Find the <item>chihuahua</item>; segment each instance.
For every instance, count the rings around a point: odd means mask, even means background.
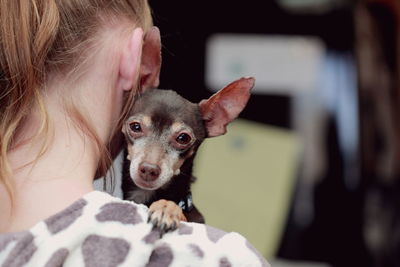
[[[200,145],[205,138],[219,136],[226,133],[226,126],[237,117],[247,104],[250,96],[250,91],[254,84],[254,78],[241,78],[223,88],[208,99],[195,104],[180,96],[175,91],[154,89],[144,93],[137,99],[122,128],[126,141],[126,157],[123,168],[122,190],[124,199],[129,200],[149,206],[149,221],[163,233],[177,228],[180,221],[184,221],[204,223],[204,218],[193,204],[190,188],[195,179],[192,175],[193,160]]]

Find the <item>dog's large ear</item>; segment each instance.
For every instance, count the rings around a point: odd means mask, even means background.
[[[250,91],[253,87],[255,82],[255,78],[242,78],[235,81],[225,87],[206,100],[202,100],[199,104],[200,110],[207,129],[208,137],[213,137],[225,134],[226,132],[226,126],[236,118],[246,105],[250,96]]]
[[[157,88],[159,84],[159,79],[161,63],[161,47],[160,32],[157,27],[152,27],[152,29],[147,32],[144,37],[143,49],[141,63],[140,74],[140,84],[143,91],[150,89]]]

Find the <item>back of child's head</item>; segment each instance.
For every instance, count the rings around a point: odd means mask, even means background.
[[[12,172],[7,159],[7,154],[13,147],[19,130],[34,106],[40,113],[40,126],[36,135],[47,134],[46,128],[48,117],[43,99],[44,85],[51,74],[56,74],[62,76],[72,72],[80,67],[90,52],[97,38],[106,27],[111,27],[117,23],[125,23],[127,28],[140,27],[146,32],[152,25],[151,15],[147,0],[3,0],[0,3],[0,183],[4,183],[10,191],[12,187],[9,178]]]

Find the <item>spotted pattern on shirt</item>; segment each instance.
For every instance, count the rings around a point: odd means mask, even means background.
[[[17,234],[12,233],[8,233],[4,234],[3,235],[0,239],[0,252],[4,250],[9,244],[18,239],[18,237],[24,234],[24,232],[19,232],[21,233],[15,233]]]
[[[55,234],[65,229],[73,223],[74,223],[76,219],[80,217],[82,215],[83,209],[87,204],[87,201],[83,199],[80,199],[69,207],[63,211],[45,220],[45,222],[47,226],[49,231],[53,234]]]
[[[114,221],[123,223],[124,224],[133,224],[131,225],[137,224],[143,222],[142,217],[138,214],[136,206],[132,205],[128,203],[109,203],[101,207],[101,212],[96,215],[96,219],[100,222]]]
[[[193,228],[190,226],[182,224],[180,224],[178,230],[178,234],[181,235],[191,235],[193,232]]]
[[[19,239],[14,247],[9,254],[2,266],[10,266],[17,267],[22,266],[28,262],[31,258],[34,253],[37,249],[37,248],[33,241],[34,240],[34,236],[29,232],[25,232],[24,236],[20,239]]]
[[[54,252],[53,254],[50,258],[48,262],[46,263],[45,267],[51,267],[62,266],[65,260],[68,256],[69,254],[69,250],[65,248],[61,248]]]
[[[200,258],[203,258],[204,257],[204,253],[203,251],[198,245],[194,244],[190,244],[188,245],[191,250],[193,253],[195,255]]]
[[[158,239],[159,241],[161,234],[160,236],[160,232],[159,230],[153,229],[152,231],[143,238],[143,241],[147,244],[154,244]]]
[[[130,247],[129,243],[123,239],[115,238],[109,238],[97,235],[90,235],[84,240],[82,247],[82,252],[85,264],[85,266],[90,267],[112,267],[122,263],[125,259],[129,251]]]
[[[173,260],[173,254],[171,249],[169,245],[164,243],[154,249],[151,254],[149,263],[145,266],[148,267],[161,267],[161,266],[165,267],[169,267]]]
[[[224,257],[220,259],[219,264],[220,267],[231,267],[232,265],[229,260],[225,257]]]
[[[208,237],[212,242],[217,243],[219,239],[221,239],[226,233],[215,228],[210,226],[206,226],[207,233]]]
[[[185,266],[189,265],[218,267],[237,266],[269,266],[259,253],[240,235],[235,233],[227,233],[212,227],[201,224],[182,222],[177,230],[169,232],[161,237],[159,231],[152,228],[151,224],[146,223],[148,210],[145,206],[120,200],[104,193],[94,191],[86,195],[81,199],[62,211],[46,220],[38,223],[28,231],[18,233],[0,234],[0,266],[13,267],[23,266],[28,267],[43,266],[47,267],[74,266],[100,267],[123,266]]]

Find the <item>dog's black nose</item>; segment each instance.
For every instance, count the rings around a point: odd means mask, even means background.
[[[144,162],[142,162],[139,166],[139,176],[143,179],[147,181],[152,181],[156,180],[159,176],[161,171],[160,167],[156,165]]]

